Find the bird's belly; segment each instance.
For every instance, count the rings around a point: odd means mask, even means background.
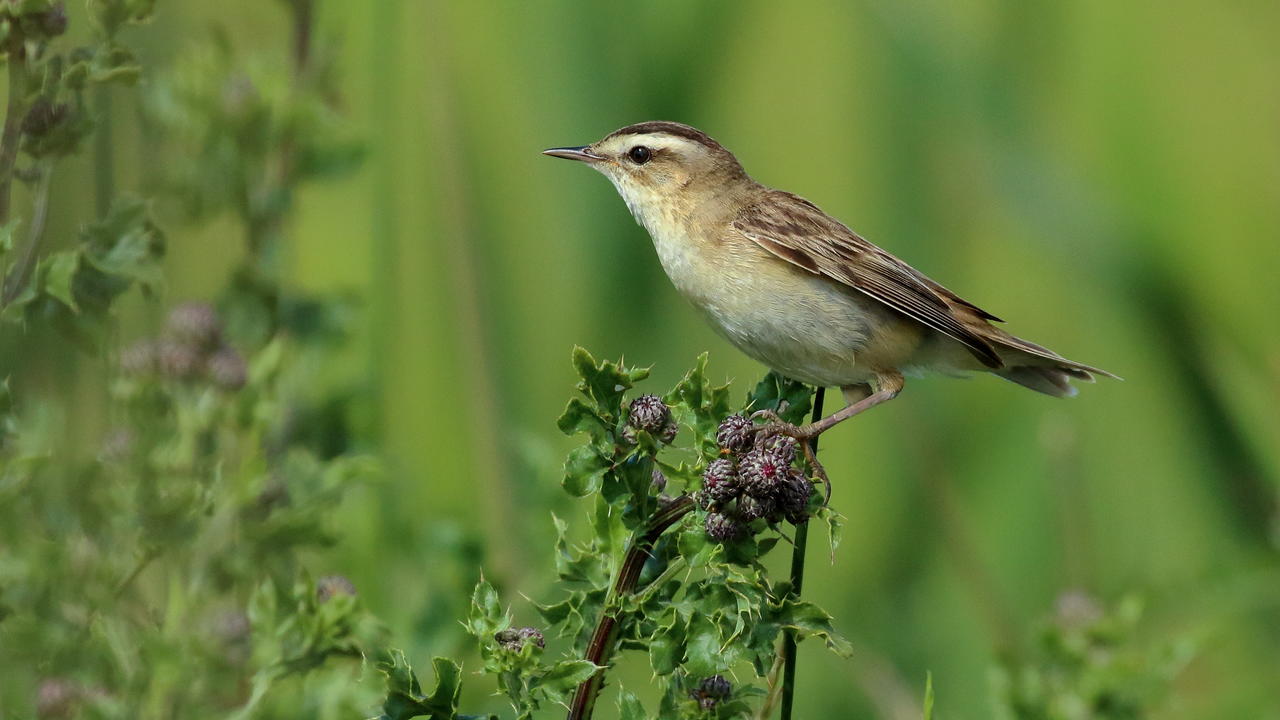
[[[875,377],[877,371],[899,367],[919,343],[923,329],[880,304],[838,283],[793,267],[771,256],[737,255],[727,264],[722,253],[714,268],[697,268],[693,262],[663,264],[678,289],[704,314],[719,333],[747,355],[790,378],[815,385],[842,386],[867,382]]]

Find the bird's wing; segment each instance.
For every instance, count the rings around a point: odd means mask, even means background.
[[[989,342],[974,328],[962,321],[962,314],[986,327],[986,320],[996,318],[962,299],[897,258],[869,242],[804,199],[782,191],[771,191],[766,198],[745,208],[732,223],[735,229],[771,253],[807,271],[842,283],[965,345],[981,361],[993,369],[1004,365]]]

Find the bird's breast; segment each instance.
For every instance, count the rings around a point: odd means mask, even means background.
[[[675,223],[646,223],[662,266],[679,292],[704,314],[718,332],[745,353],[768,366],[798,380],[822,385],[845,385],[866,381],[873,373],[872,361],[880,362],[875,353],[886,346],[877,340],[895,335],[902,320],[881,305],[834,282],[790,265],[737,233],[701,235]]]

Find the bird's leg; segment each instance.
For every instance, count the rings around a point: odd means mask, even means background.
[[[841,387],[847,402],[846,407],[815,422],[799,426],[782,421],[774,412],[767,410],[759,411],[753,414],[753,418],[762,417],[768,419],[769,423],[759,427],[757,431],[770,435],[783,434],[801,441],[810,440],[840,423],[875,406],[892,399],[900,392],[904,384],[904,379],[899,372],[879,374],[876,379],[877,391],[871,392],[871,387],[865,384]]]
[[[763,410],[753,414],[753,418],[763,417],[770,421],[766,424],[759,426],[755,432],[767,436],[782,434],[797,439],[806,459],[817,477],[822,480],[826,489],[826,503],[831,497],[831,484],[824,468],[813,452],[809,441],[843,421],[897,396],[904,384],[902,374],[895,372],[879,374],[876,379],[877,389],[872,393],[870,385],[862,384],[841,387],[847,402],[846,407],[815,422],[800,426],[782,421],[777,414],[769,410]]]

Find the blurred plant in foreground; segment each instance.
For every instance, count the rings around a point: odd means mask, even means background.
[[[340,520],[335,509],[349,489],[378,471],[375,459],[349,451],[343,402],[351,393],[328,382],[321,371],[343,342],[344,299],[319,296],[295,302],[278,274],[257,274],[251,287],[233,279],[219,304],[185,303],[172,309],[163,330],[116,353],[105,350],[112,302],[133,284],[158,288],[164,239],[141,199],[118,200],[107,216],[87,225],[76,248],[42,254],[41,242],[53,160],[74,153],[95,128],[81,95],[88,84],[137,78],[143,71],[115,37],[123,25],[150,17],[150,1],[98,0],[88,3],[96,45],[62,54],[52,48],[68,22],[62,3],[27,0],[0,4],[0,32],[10,77],[10,98],[0,148],[0,253],[11,251],[14,225],[7,217],[10,176],[34,182],[33,216],[26,246],[5,269],[4,320],[59,326],[90,352],[110,356],[108,427],[95,453],[67,449],[64,418],[77,410],[29,388],[3,386],[0,403],[0,661],[0,706],[21,716],[125,718],[198,717],[343,717],[371,707],[375,690],[358,683],[365,656],[381,653],[386,631],[363,607],[351,582],[334,575],[311,581],[305,561],[307,551],[333,543]],[[330,143],[285,120],[332,104],[331,77],[293,84],[291,71],[274,84],[293,89],[272,105],[255,105],[254,125],[290,129],[228,156],[182,131],[196,124],[215,139],[235,137],[246,129],[212,103],[188,94],[188,113],[169,117],[165,138],[174,157],[198,155],[185,141],[220,156],[184,197],[217,195],[228,187],[270,186],[270,196],[287,198]],[[280,250],[288,202],[272,202],[269,210],[240,213],[247,237],[261,237],[266,222],[273,249]],[[218,68],[201,67],[207,91],[235,86],[237,60],[227,47]],[[296,29],[309,31],[310,2],[292,2]],[[263,247],[250,242],[245,266],[257,267]],[[298,171],[263,173],[293,156]],[[227,322],[256,307],[256,322]],[[310,66],[301,56],[295,70],[305,74]]]
[[[1097,600],[1081,592],[1067,592],[1059,598],[1055,615],[1041,632],[1036,652],[1028,662],[994,670],[992,682],[999,718],[1009,720],[1135,720],[1148,717],[1167,694],[1173,678],[1191,657],[1191,647],[1185,642],[1165,642],[1153,648],[1143,647],[1135,636],[1143,605],[1134,597],[1123,598],[1114,608],[1105,608]]]

